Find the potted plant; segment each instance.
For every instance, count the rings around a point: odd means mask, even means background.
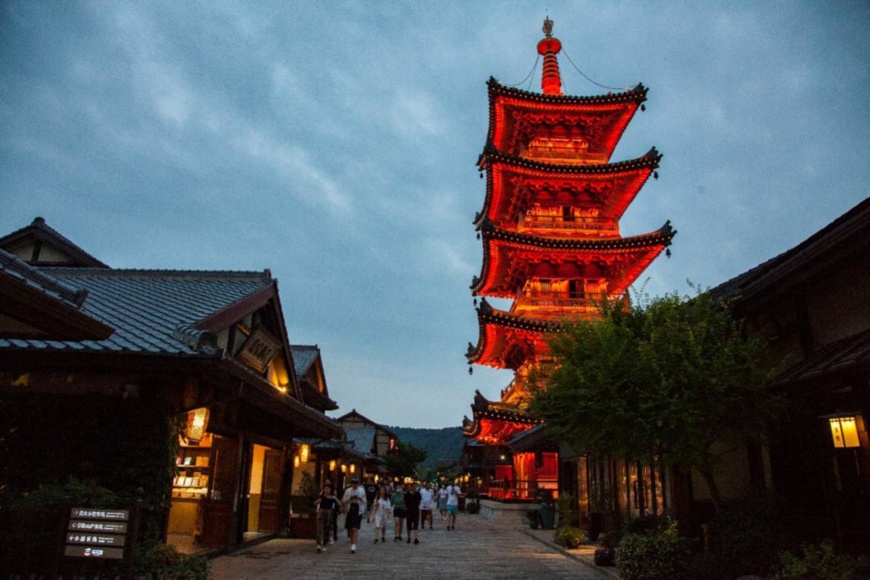
[[[525,513],[531,529],[537,529],[541,526],[540,510],[538,509],[526,509]]]

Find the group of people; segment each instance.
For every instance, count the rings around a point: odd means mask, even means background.
[[[422,523],[424,530],[428,521],[429,529],[433,530],[433,512],[438,507],[442,520],[447,521],[447,530],[455,530],[456,515],[459,507],[459,499],[462,494],[461,488],[454,484],[442,484],[437,489],[429,482],[418,484],[386,483],[380,486],[369,480],[363,487],[358,478],[352,478],[350,487],[345,490],[341,500],[334,493],[330,483],[324,484],[320,496],[316,499],[317,551],[322,553],[333,537],[337,538],[336,518],[339,513],[345,513],[345,524],[351,544],[351,552],[356,553],[359,531],[364,516],[368,523],[374,522],[375,532],[374,544],[386,543],[386,530],[389,520],[393,522],[394,542],[412,543],[412,531],[414,544],[419,544],[419,528]]]

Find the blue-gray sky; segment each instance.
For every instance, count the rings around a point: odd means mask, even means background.
[[[480,270],[482,250],[471,223],[485,192],[475,167],[489,121],[485,81],[491,75],[509,85],[523,81],[535,62],[542,21],[549,12],[568,57],[588,76],[604,86],[625,87],[642,82],[650,88],[647,110],[634,116],[612,160],[637,158],[654,145],[664,154],[659,181],[649,180],[621,222],[623,236],[654,231],[669,218],[678,230],[669,260],[662,256],[641,278],[647,293],[688,292],[687,280],[709,288],[797,244],[868,196],[870,164],[870,3],[862,1],[609,2],[384,2],[6,1],[0,4],[0,230],[7,234],[39,216],[102,261],[119,268],[271,270],[278,279],[291,343],[320,345],[331,394],[346,412],[353,408],[388,426],[435,427],[457,425],[468,411],[475,389],[496,400],[512,373],[479,367],[469,377],[463,353],[479,333],[468,284]],[[587,96],[607,92],[583,78],[563,54],[559,60],[566,93]],[[540,91],[540,64],[534,79],[520,87]]]

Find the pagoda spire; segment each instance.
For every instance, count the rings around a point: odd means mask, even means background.
[[[552,35],[553,21],[546,17],[543,26],[543,31],[546,37],[540,41],[537,46],[538,53],[544,57],[542,79],[542,90],[544,94],[557,95],[562,95],[562,85],[558,63],[556,55],[561,51],[561,42]]]

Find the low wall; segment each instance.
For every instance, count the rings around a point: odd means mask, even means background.
[[[493,524],[514,526],[523,525],[528,525],[528,521],[526,515],[526,510],[530,509],[532,505],[528,503],[504,503],[483,498],[480,502],[480,516]]]

